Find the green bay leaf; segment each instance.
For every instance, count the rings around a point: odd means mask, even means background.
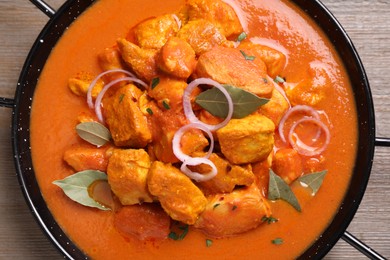
[[[61,180],[57,180],[52,183],[61,188],[68,197],[74,201],[79,203],[85,206],[97,208],[103,210],[110,210],[109,208],[105,207],[91,198],[89,194],[88,189],[95,181],[102,180],[107,180],[107,176],[104,172],[92,170],[85,170],[87,171],[82,171],[69,176]]]
[[[223,85],[231,97],[233,102],[234,111],[233,112],[233,118],[239,119],[244,117],[254,112],[261,106],[269,102],[269,99],[261,98],[250,92],[244,90],[240,88],[229,85]],[[211,88],[201,93],[196,97],[195,102],[213,115],[218,117],[225,118],[228,112],[228,103],[224,94],[217,88]]]
[[[301,183],[303,186],[307,186],[308,187],[312,190],[312,194],[313,196],[317,193],[323,182],[325,176],[327,172],[327,170],[323,170],[325,171],[317,172],[313,173],[304,175],[297,179],[297,181]]]
[[[269,173],[270,177],[269,182],[268,199],[272,200],[276,200],[280,199],[286,201],[298,211],[301,212],[301,208],[299,203],[295,195],[288,184],[281,178],[277,175],[274,173],[272,169],[270,169]]]
[[[97,122],[85,122],[78,124],[76,127],[76,131],[79,136],[84,140],[94,145],[98,146],[102,146],[108,142],[111,138],[111,135],[109,130],[103,125]]]

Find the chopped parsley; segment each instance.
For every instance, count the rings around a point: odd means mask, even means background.
[[[164,108],[168,110],[170,109],[170,105],[169,105],[168,101],[164,100],[162,102]]]
[[[285,79],[283,77],[277,76],[276,77],[274,80],[276,83],[285,83]]]
[[[176,241],[183,240],[187,234],[189,230],[189,226],[187,225],[183,225],[185,226],[180,226],[178,227],[182,232],[179,234],[173,231],[171,231],[168,235],[169,238]]]
[[[281,238],[277,238],[272,240],[271,239],[272,244],[279,245],[283,244],[283,239]]]
[[[213,241],[210,239],[206,239],[206,247],[210,247],[212,245]]]
[[[119,103],[121,103],[122,102],[124,97],[125,97],[125,94],[121,94],[119,97]]]
[[[255,58],[255,56],[249,56],[242,50],[240,50],[241,54],[243,55],[246,60],[248,60],[253,61]]]
[[[214,209],[219,206],[220,206],[220,203],[217,203],[213,205],[213,209]]]
[[[160,78],[156,77],[158,78],[153,78],[151,82],[151,88],[152,90],[159,84],[160,80]]]
[[[246,39],[247,38],[247,34],[244,32],[242,32],[237,38],[237,42],[240,42]]]
[[[265,216],[260,220],[263,222],[265,222],[269,224],[278,222],[278,219],[275,218],[271,216],[269,217]]]
[[[153,110],[150,108],[146,108],[146,112],[151,115],[153,115]]]

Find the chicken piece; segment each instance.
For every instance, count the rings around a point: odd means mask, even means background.
[[[101,171],[106,172],[107,167],[108,163],[109,155],[107,152],[107,148],[90,148],[78,146],[76,147],[72,147],[64,152],[64,161],[73,168],[76,172],[87,170],[97,170]]]
[[[222,84],[229,84],[238,87],[262,97],[267,98],[271,97],[274,88],[273,83],[267,80],[266,67],[264,63],[261,59],[256,59],[252,60],[247,55],[236,48],[216,47],[200,56],[194,73],[197,78],[205,77],[206,78],[210,78]]]
[[[170,231],[170,217],[166,214],[162,208],[155,204],[145,204],[139,205],[125,206],[118,210],[114,215],[114,225],[117,230],[125,237],[134,237],[142,241],[154,241],[163,240],[167,238]]]
[[[212,194],[225,193],[229,193],[233,191],[236,186],[250,186],[254,182],[255,178],[250,165],[243,166],[233,165],[226,160],[214,153],[212,153],[209,159],[213,162],[217,169],[217,175],[213,178],[207,181],[199,182],[198,185],[206,195]],[[203,165],[199,165],[192,168],[199,173],[206,173],[209,171],[209,167]]]
[[[239,47],[241,49],[247,54],[253,56],[262,60],[266,65],[267,69],[267,73],[273,78],[281,74],[281,73],[285,67],[286,63],[286,56],[281,52],[268,46],[251,43],[246,41],[241,43]]]
[[[262,223],[262,218],[265,216],[270,216],[271,214],[270,206],[266,200],[261,194],[259,189],[254,184],[249,187],[239,189],[227,194],[219,194],[208,198],[208,202],[206,208],[200,216],[198,220],[195,224],[195,227],[201,229],[207,236],[214,237],[224,237],[236,235],[250,230],[255,228]]]
[[[163,71],[172,76],[183,79],[187,79],[192,73],[196,65],[195,52],[189,44],[185,41],[179,38],[175,37],[171,37],[162,48],[157,62],[158,67]]]
[[[187,86],[188,85],[186,81],[172,78],[170,77],[159,77],[159,83],[153,88],[149,88],[148,92],[149,96],[156,100],[158,105],[162,109],[164,109],[166,105],[169,105],[170,109],[182,109],[182,103],[184,91]],[[167,104],[164,106],[163,101]]]
[[[78,96],[81,96],[86,97],[90,85],[94,78],[91,74],[84,72],[80,72],[82,73],[78,73],[75,77],[70,78],[68,81],[68,86],[72,92]],[[93,86],[92,93],[91,93],[93,98],[96,98],[102,89],[104,84],[103,80],[98,80],[94,87]]]
[[[117,46],[109,48],[107,48],[102,51],[98,56],[98,62],[102,70],[105,71],[116,69],[125,69],[125,68],[122,61],[120,52],[119,51]],[[114,73],[110,73],[104,76],[107,82],[110,82],[120,78],[126,77],[126,74],[121,72],[116,72]]]
[[[151,141],[152,135],[148,125],[147,118],[140,109],[138,103],[139,98],[142,96],[143,92],[135,86],[131,84],[129,84],[117,90],[114,95],[104,100],[104,113],[108,127],[109,127],[112,137],[116,146],[125,146],[133,148],[143,148]]]
[[[275,173],[283,179],[287,184],[291,183],[303,174],[303,170],[302,161],[300,156],[295,149],[288,148],[279,149],[275,154],[273,161],[272,167]]]
[[[269,173],[272,166],[272,162],[273,160],[274,154],[271,152],[267,158],[265,160],[258,162],[252,164],[252,170],[256,178],[255,182],[258,188],[259,188],[262,195],[267,198],[268,196],[269,177]]]
[[[222,152],[229,161],[234,164],[241,164],[257,162],[266,159],[270,152],[272,151],[274,143],[274,134],[275,126],[273,122],[265,116],[259,115],[251,115],[241,119],[233,119],[224,127],[217,130],[217,134]]]
[[[148,180],[148,187],[151,194],[157,197],[164,209],[172,219],[191,225],[195,223],[199,215],[204,209],[208,201],[201,191],[190,179],[179,170],[170,164],[165,164],[156,160],[150,168]]]
[[[210,50],[214,47],[221,45],[226,46],[231,46],[229,42],[226,38],[213,23],[203,19],[201,20],[197,20],[191,21],[184,25],[180,30],[176,36],[184,40],[189,43],[195,52],[197,56],[198,56]]]
[[[272,95],[269,101],[269,102],[264,105],[263,105],[258,109],[258,113],[262,114],[270,119],[274,122],[275,126],[278,126],[280,121],[285,113],[286,113],[290,106],[289,104],[282,94],[275,88],[272,92]]]
[[[128,149],[124,150],[116,149],[110,158],[107,169],[108,181],[114,194],[118,197],[122,205],[132,205],[144,202],[153,202],[153,198],[148,191],[147,186],[147,178],[151,162],[148,154],[142,149]]]
[[[154,49],[158,50],[165,44],[170,37],[175,36],[179,29],[179,25],[174,16],[170,14],[166,14],[158,17],[149,19],[137,25],[134,29],[134,34],[136,41],[141,48],[150,49]]]
[[[177,130],[188,122],[181,107],[176,108],[172,107],[168,109],[164,108],[161,109],[152,103],[149,106],[153,113],[150,118],[152,133],[152,146],[154,154],[158,160],[168,163],[174,163],[179,161],[173,153],[172,144],[173,137]],[[193,130],[185,132],[181,140],[181,148],[184,153],[190,155],[196,152],[202,151],[209,145],[208,141],[200,130]],[[159,85],[155,89],[159,88]]]
[[[156,60],[158,52],[157,50],[149,49],[143,49],[136,45],[130,42],[125,39],[119,39],[117,42],[120,51],[123,59],[128,66],[136,73],[138,77],[145,80],[149,82],[154,78],[158,76],[158,69],[156,64]]]
[[[243,30],[240,21],[237,16],[234,10],[231,6],[220,0],[191,0],[187,2],[189,21],[204,19],[209,21],[216,25],[225,37],[227,37],[240,34]]]
[[[318,63],[312,63],[309,70],[310,77],[301,81],[295,85],[289,84],[286,90],[286,94],[290,101],[293,106],[298,104],[311,106],[314,107],[321,102],[324,101],[327,96],[329,96],[329,90],[333,88],[331,80],[325,68],[322,64]]]

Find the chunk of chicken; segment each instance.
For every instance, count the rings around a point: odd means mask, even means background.
[[[70,149],[66,150],[64,154],[64,158],[65,162],[78,172],[86,170],[97,170],[101,171],[106,172],[109,157],[109,153],[107,153],[107,148],[90,148],[78,146],[76,147],[71,147]]]
[[[272,167],[275,173],[281,177],[285,182],[289,184],[291,183],[303,174],[303,170],[302,161],[300,156],[295,149],[288,148],[279,149],[275,154],[273,161]]]
[[[225,193],[229,193],[233,191],[236,186],[250,186],[254,182],[255,178],[250,165],[243,166],[233,165],[226,160],[214,153],[212,153],[209,159],[213,162],[217,169],[217,175],[213,178],[207,181],[199,182],[198,185],[206,195],[212,194]],[[200,165],[195,167],[194,166],[194,170],[200,173],[206,173],[210,170],[205,165]]]
[[[163,15],[158,17],[149,19],[137,25],[134,29],[134,33],[136,41],[141,48],[148,49],[154,49],[158,50],[163,46],[170,37],[175,36],[179,29],[179,25],[173,15],[169,14]]]
[[[221,150],[224,155],[231,163],[240,164],[251,163],[264,160],[269,154],[272,151],[274,143],[274,134],[275,126],[273,122],[265,116],[259,115],[251,115],[241,119],[233,119],[224,127],[216,131],[221,148]]]
[[[220,0],[191,0],[187,2],[188,8],[188,16],[190,21],[196,20],[203,19],[207,20],[215,24],[225,37],[228,37],[232,35],[237,35],[241,33],[243,29],[239,20],[234,10],[231,6]]]
[[[120,51],[123,59],[128,66],[136,73],[138,77],[145,80],[149,82],[154,78],[158,76],[158,68],[156,64],[156,60],[158,51],[153,49],[144,49],[130,42],[125,39],[119,39],[117,42]]]
[[[281,52],[268,46],[251,43],[247,41],[240,44],[239,48],[249,55],[253,56],[262,60],[266,65],[267,69],[267,73],[273,78],[281,74],[281,73],[285,67],[286,63],[286,56]]]
[[[143,93],[142,91],[132,84],[129,84],[117,90],[114,95],[104,100],[104,114],[113,139],[116,146],[125,146],[133,148],[141,148],[146,146],[152,140],[152,135],[148,125],[147,118],[141,111],[138,104],[139,99]]]
[[[171,37],[161,49],[158,59],[157,63],[159,68],[166,73],[175,77],[183,79],[187,79],[192,73],[196,65],[195,52],[189,44],[185,41],[179,38],[175,37]]]
[[[274,155],[272,151],[267,158],[265,160],[258,162],[252,164],[252,170],[256,178],[255,182],[258,188],[259,188],[262,195],[267,198],[268,197],[269,177],[269,173],[272,166],[272,163]]]
[[[265,216],[270,216],[271,214],[270,206],[266,200],[261,194],[259,189],[254,184],[249,187],[239,189],[227,194],[219,194],[208,198],[208,203],[205,209],[196,223],[194,227],[201,229],[207,236],[216,237],[224,237],[236,235],[250,230],[255,228],[262,223],[262,218]]]
[[[222,84],[229,84],[238,87],[262,97],[268,98],[271,97],[273,88],[274,88],[273,83],[268,81],[267,78],[266,67],[264,63],[261,59],[256,59],[252,60],[246,56],[247,55],[236,48],[216,47],[200,56],[194,73],[197,78],[203,77],[212,79]]]
[[[162,208],[155,204],[145,204],[139,205],[125,206],[119,209],[114,215],[114,225],[117,230],[125,237],[129,238],[134,237],[142,241],[154,241],[163,240],[167,238],[170,231],[170,217],[166,214]]]
[[[195,223],[199,215],[204,209],[207,203],[207,200],[199,188],[185,175],[181,171],[169,164],[165,164],[156,160],[150,168],[148,180],[148,187],[151,194],[157,197],[164,209],[172,219],[191,225]]]
[[[86,97],[90,85],[94,78],[95,77],[90,74],[85,72],[80,72],[82,73],[78,73],[75,77],[70,78],[68,81],[68,86],[71,91],[75,94],[79,96],[83,96]],[[93,89],[92,88],[92,93],[91,93],[93,98],[96,98],[102,89],[104,84],[103,80],[98,80]]]
[[[169,77],[163,77],[159,76],[159,83],[153,88],[149,88],[148,92],[149,96],[156,100],[158,105],[162,109],[164,109],[166,105],[169,105],[170,109],[178,110],[176,109],[182,109],[182,103],[184,91],[187,86],[188,85],[186,81]],[[164,106],[163,101],[167,104]]]
[[[117,46],[109,48],[107,48],[100,52],[98,56],[98,62],[102,70],[105,71],[116,69],[125,69],[125,67],[122,61],[120,52],[119,51]],[[120,78],[126,77],[126,74],[121,72],[117,72],[115,73],[110,73],[104,76],[107,82],[110,82]]]
[[[214,47],[222,45],[225,46],[232,46],[226,38],[214,24],[206,20],[197,20],[191,21],[184,25],[180,30],[176,36],[188,42],[195,52],[197,56],[198,56],[210,50]]]
[[[310,74],[309,78],[303,80],[296,85],[289,84],[286,90],[286,94],[290,101],[293,106],[298,104],[312,106],[314,107],[321,102],[328,96],[329,96],[328,92],[332,87],[332,83],[327,71],[325,67],[321,64],[317,63],[314,63],[310,65],[309,74]]]
[[[151,162],[148,154],[142,149],[128,149],[124,150],[116,149],[110,158],[107,169],[108,181],[114,194],[118,197],[122,205],[129,205],[138,204],[144,202],[153,202],[153,199],[147,188],[147,178]]]
[[[285,113],[286,113],[290,106],[289,104],[282,94],[275,88],[272,92],[272,95],[269,101],[269,102],[264,105],[263,105],[258,109],[258,113],[262,114],[270,119],[274,122],[275,126],[278,126],[281,119]]]

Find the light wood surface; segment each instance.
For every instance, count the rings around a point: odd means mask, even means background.
[[[390,137],[390,0],[323,0],[324,4],[331,10],[347,31],[360,55],[366,70],[370,82],[375,104],[376,116],[377,136]],[[11,124],[12,110],[7,108],[0,108],[0,259],[62,259],[62,255],[52,246],[35,221],[26,204],[17,179],[14,167],[11,142]],[[32,44],[48,18],[36,8],[27,0],[0,0],[0,97],[13,98],[15,89],[21,68]],[[380,148],[376,148],[372,173],[365,196],[355,217],[347,230],[389,259],[390,257],[390,148]],[[325,259],[367,259],[363,255],[345,242],[340,240]],[[49,4],[56,9],[65,1],[62,0],[47,0]]]

